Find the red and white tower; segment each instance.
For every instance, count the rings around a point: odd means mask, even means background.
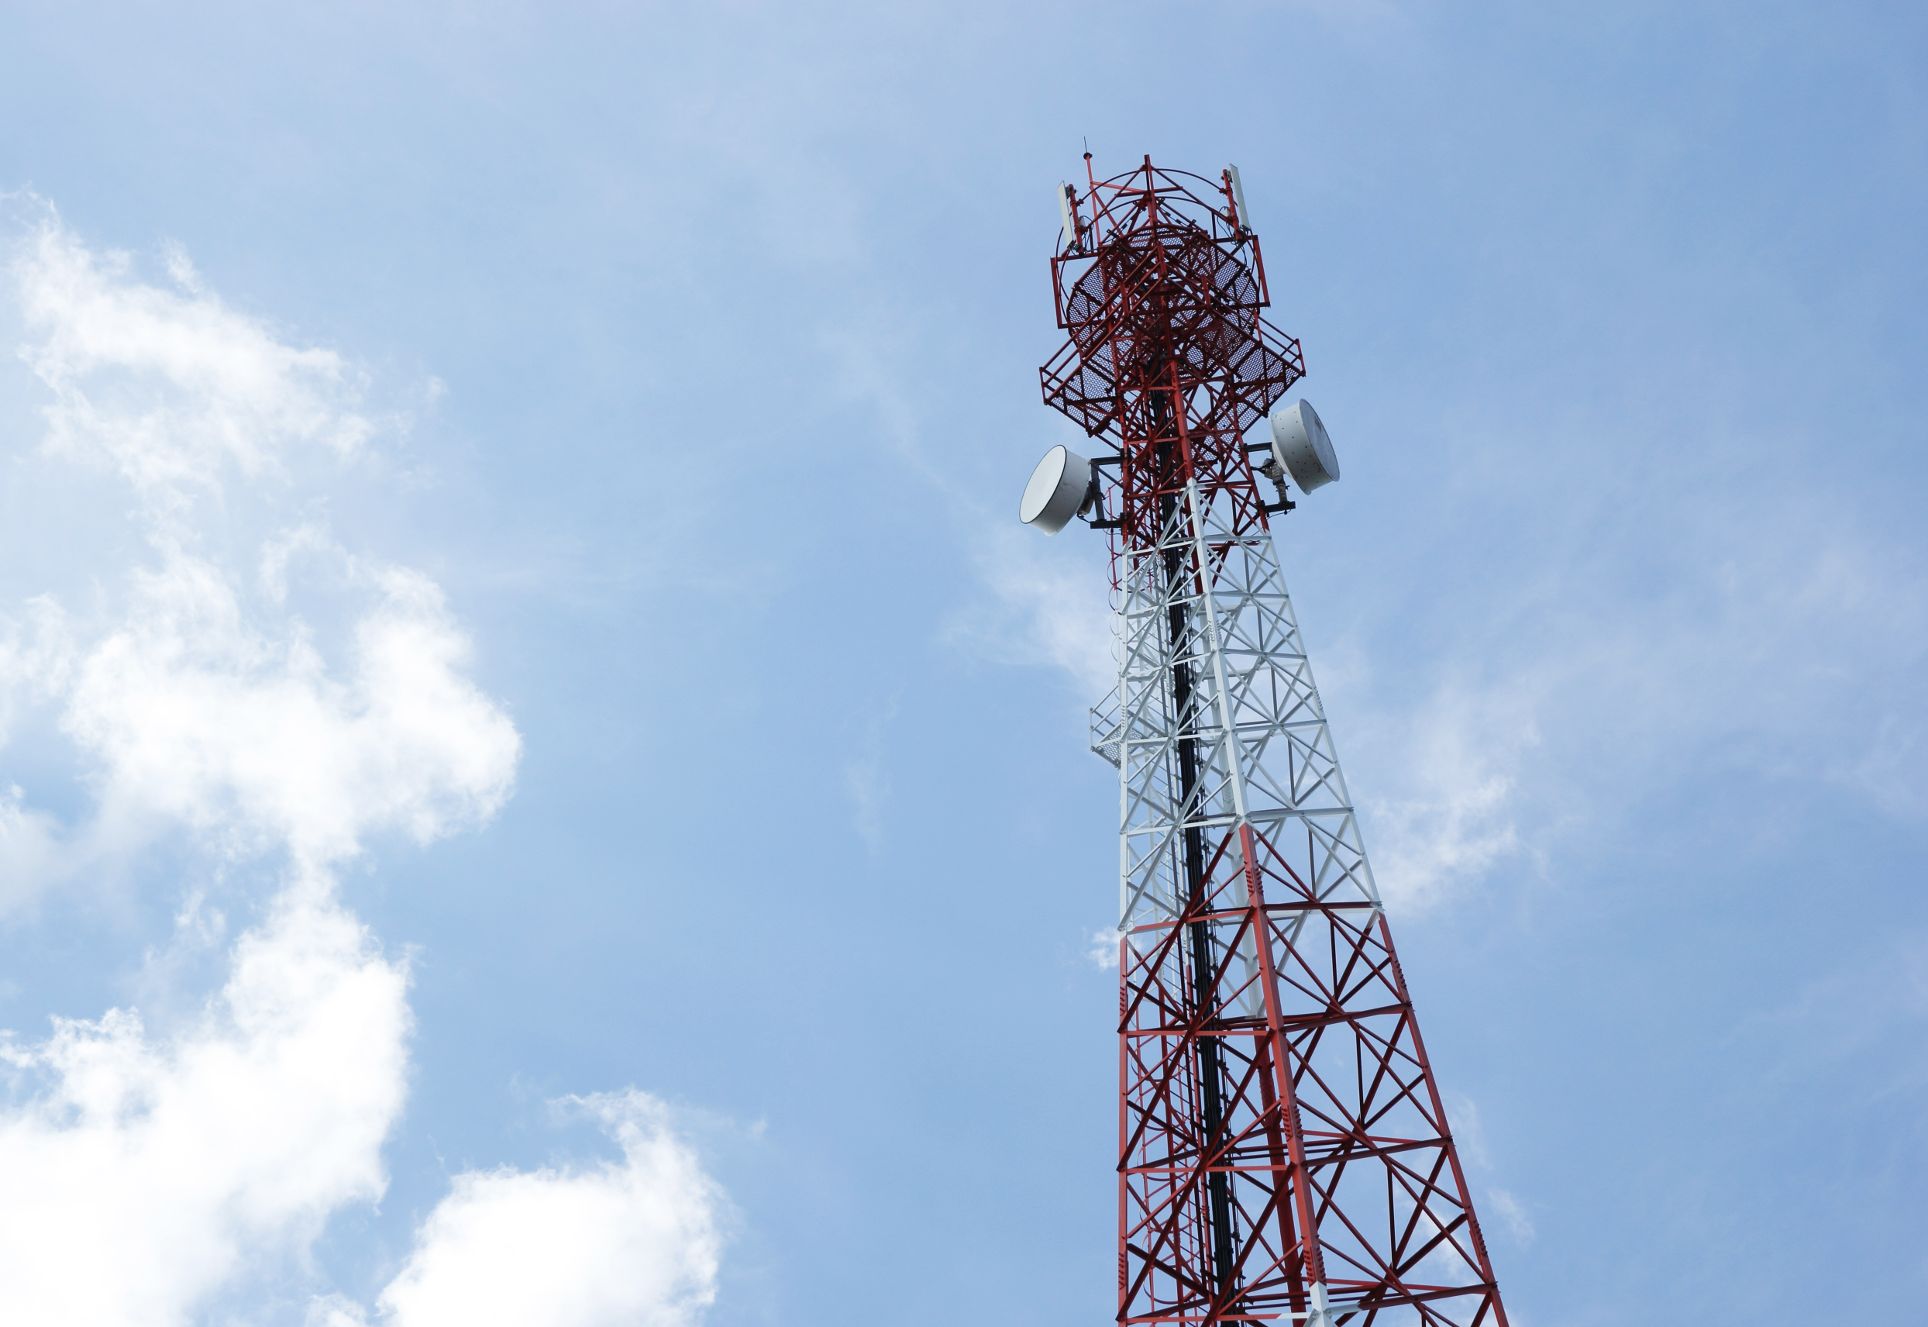
[[[1064,236],[1051,264],[1058,320],[1070,339],[1041,369],[1044,398],[1112,451],[1091,461],[1054,447],[1026,488],[1022,518],[1053,531],[1079,516],[1109,533],[1119,649],[1119,687],[1094,713],[1093,746],[1121,771],[1118,1323],[1506,1326],[1498,1290],[1268,529],[1271,517],[1290,509],[1285,481],[1306,493],[1338,476],[1321,422],[1304,401],[1276,410],[1262,441],[1246,439],[1304,372],[1299,344],[1266,322],[1267,278],[1234,168],[1216,181],[1151,165],[1099,182],[1061,189]]]

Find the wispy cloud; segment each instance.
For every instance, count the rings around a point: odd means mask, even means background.
[[[1639,551],[1615,540],[1602,546],[1552,546],[1539,564],[1470,583],[1450,622],[1431,631],[1424,655],[1380,643],[1377,666],[1366,664],[1356,638],[1331,652],[1347,665],[1327,675],[1339,742],[1362,809],[1376,876],[1389,901],[1403,912],[1446,902],[1500,869],[1538,877],[1573,843],[1611,832],[1653,799],[1690,782],[1777,781],[1824,795],[1850,787],[1891,815],[1919,816],[1924,805],[1908,791],[1928,784],[1928,748],[1916,740],[1922,714],[1913,678],[1928,659],[1928,619],[1917,592],[1919,561],[1826,509],[1824,498],[1767,524],[1751,516],[1768,496],[1739,483],[1735,490],[1649,508],[1637,539],[1668,548],[1665,570],[1634,584],[1619,564]]]
[[[1898,1085],[1928,1086],[1928,1055],[1920,1052],[1923,1028],[1928,1025],[1928,935],[1906,931],[1877,937],[1869,945],[1803,977],[1780,1004],[1749,1016],[1734,1032],[1739,1041],[1759,1048],[1758,1064],[1768,1085],[1805,1091],[1816,1079],[1836,1073],[1843,1063],[1856,1059],[1879,1067],[1876,1078],[1883,1090]]]
[[[1033,531],[986,524],[972,557],[985,593],[961,605],[944,621],[944,639],[994,663],[1052,668],[1069,675],[1085,704],[1095,703],[1118,683],[1114,629],[1102,567],[1061,544],[1046,546]]]
[[[1362,752],[1374,776],[1354,790],[1372,830],[1371,850],[1380,890],[1390,906],[1401,913],[1432,906],[1521,849],[1517,780],[1521,761],[1538,741],[1535,717],[1512,692],[1489,692],[1449,683],[1436,690],[1416,714],[1368,711],[1366,724],[1340,739],[1344,753]]]
[[[924,412],[903,385],[910,376],[900,363],[904,339],[882,313],[872,310],[872,326],[824,335],[820,346],[833,367],[837,389],[848,399],[860,402],[874,415],[876,442],[939,498],[960,532],[976,581],[944,617],[939,631],[943,642],[988,662],[1059,669],[1069,673],[1080,687],[1084,705],[1095,702],[1117,683],[1102,547],[1063,540],[1048,543],[1035,532],[1018,526],[1016,509],[1022,474],[1011,485],[1008,507],[990,510],[980,495],[965,488],[929,445]]]
[[[43,217],[17,248],[10,268],[23,321],[31,338],[21,356],[48,389],[46,446],[116,469],[150,502],[165,503],[218,484],[230,470],[254,477],[273,470],[292,447],[311,446],[348,454],[366,441],[377,425],[361,408],[361,380],[334,350],[290,344],[261,320],[233,309],[204,287],[183,250],[171,245],[166,260],[169,286],[139,280],[129,254],[90,250],[43,204]]]
[[[845,786],[851,805],[854,828],[873,856],[881,851],[885,840],[884,814],[890,793],[890,780],[885,758],[884,737],[899,708],[899,698],[893,695],[882,707],[867,717],[857,752],[844,766]]]
[[[1487,1140],[1480,1109],[1473,1099],[1462,1094],[1450,1093],[1447,1102],[1448,1115],[1460,1157],[1469,1175],[1469,1183],[1479,1190],[1475,1205],[1487,1222],[1496,1217],[1500,1228],[1517,1245],[1524,1247],[1534,1240],[1536,1232],[1528,1203],[1510,1189],[1493,1182],[1499,1170]]]
[[[1495,1214],[1515,1244],[1522,1246],[1530,1244],[1536,1236],[1536,1229],[1523,1203],[1509,1190],[1495,1186],[1486,1189],[1484,1205],[1487,1210]]]

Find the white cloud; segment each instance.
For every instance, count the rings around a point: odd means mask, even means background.
[[[1901,819],[1928,820],[1928,724],[1915,717],[1889,712],[1875,719],[1871,736],[1863,747],[1850,747],[1824,768],[1830,779],[1865,796],[1886,813]]]
[[[44,1041],[4,1040],[5,1091],[0,1104],[0,1321],[110,1326],[185,1323],[239,1277],[297,1268],[332,1213],[383,1193],[382,1146],[401,1114],[408,1070],[406,976],[335,898],[328,868],[386,830],[426,839],[488,819],[509,794],[521,744],[510,719],[468,676],[469,646],[437,586],[421,574],[347,553],[312,523],[272,536],[243,564],[203,548],[185,514],[206,497],[226,511],[257,504],[254,484],[296,445],[351,453],[368,433],[353,375],[333,352],[295,348],[205,291],[182,253],[168,256],[175,290],[141,284],[124,257],[95,255],[49,218],[21,250],[11,269],[33,342],[24,357],[51,394],[46,441],[54,454],[104,462],[136,491],[137,564],[90,568],[81,608],[43,597],[0,619],[0,742],[37,716],[36,740],[68,740],[74,770],[97,804],[69,821],[33,803],[31,790],[8,785],[0,796],[0,904],[87,870],[111,844],[127,852],[159,834],[186,831],[235,867],[282,855],[281,886],[261,922],[234,942],[222,990],[152,1028],[130,1007],[90,1020],[58,1020]],[[393,1314],[433,1315],[450,1293],[442,1272],[478,1239],[525,1219],[540,1227],[587,1209],[620,1225],[603,1235],[629,1264],[614,1303],[695,1312],[714,1279],[711,1206],[694,1162],[640,1097],[591,1102],[625,1149],[625,1162],[608,1168],[464,1177],[392,1294]],[[191,897],[177,921],[185,954],[213,941],[203,902]],[[180,966],[149,954],[148,987],[178,985]],[[176,991],[156,988],[148,1009],[179,1006]],[[555,1264],[545,1259],[518,1283],[539,1286]]]
[[[24,903],[49,886],[67,878],[74,868],[55,817],[25,804],[25,790],[14,784],[0,790],[0,912]]]
[[[890,797],[891,783],[884,750],[884,734],[897,715],[901,698],[894,694],[867,718],[858,752],[844,767],[846,793],[850,799],[855,830],[873,856],[881,852],[885,839],[884,813]]]
[[[853,825],[859,837],[873,855],[881,851],[884,843],[883,811],[889,790],[889,784],[879,752],[867,749],[862,755],[846,764],[844,771],[846,790],[851,802]]]
[[[1549,605],[1491,605],[1492,619],[1537,618],[1533,629],[1499,642],[1490,631],[1475,631],[1455,648],[1486,653],[1479,682],[1417,706],[1415,727],[1458,729],[1444,749],[1462,751],[1461,772],[1435,799],[1434,853],[1450,857],[1467,822],[1453,818],[1455,802],[1470,810],[1473,828],[1509,826],[1519,840],[1546,845],[1567,833],[1600,833],[1685,779],[1729,778],[1780,782],[1822,793],[1845,787],[1864,793],[1890,815],[1919,815],[1923,802],[1906,791],[1922,785],[1928,751],[1912,740],[1920,714],[1915,680],[1928,653],[1928,621],[1915,590],[1921,574],[1904,550],[1882,547],[1849,521],[1816,506],[1767,525],[1724,508],[1676,512],[1677,574],[1656,594],[1618,587],[1596,598],[1575,591],[1609,576],[1590,562],[1547,570],[1561,581]],[[1422,741],[1415,748],[1423,766],[1441,753]],[[1381,774],[1395,765],[1391,752],[1374,760]]]
[[[324,882],[310,879],[287,888],[262,924],[236,942],[227,983],[199,1014],[171,1032],[150,1032],[133,1010],[114,1010],[92,1021],[57,1020],[52,1036],[36,1046],[6,1045],[16,1103],[0,1112],[0,1171],[8,1197],[0,1206],[0,1321],[96,1327],[185,1322],[197,1304],[238,1272],[301,1250],[341,1204],[376,1199],[385,1187],[379,1151],[403,1104],[409,1017],[404,969],[379,953],[365,929],[330,898]]]
[[[159,507],[177,503],[189,493],[217,486],[230,468],[250,477],[270,472],[292,447],[317,446],[340,454],[354,451],[372,434],[375,424],[359,407],[360,383],[344,359],[333,350],[287,344],[268,324],[231,308],[203,287],[182,250],[170,249],[167,262],[173,289],[137,279],[128,255],[90,250],[50,210],[17,248],[9,268],[29,341],[21,355],[52,395],[45,412],[48,447],[113,468]]]
[[[997,663],[1058,668],[1075,680],[1087,704],[1096,703],[1118,683],[1113,623],[1102,570],[1091,565],[1092,555],[1060,542],[1048,544],[1034,531],[984,523],[974,545],[977,571],[989,594],[950,616],[945,627],[946,639]]]
[[[388,1327],[524,1327],[678,1327],[698,1321],[715,1296],[721,1244],[721,1194],[691,1148],[674,1131],[662,1103],[633,1091],[574,1100],[618,1143],[621,1159],[528,1171],[506,1169],[458,1175],[449,1193],[423,1223],[407,1264],[379,1296],[379,1320]],[[325,1306],[338,1323],[359,1321],[340,1301]]]
[[[1490,1187],[1486,1192],[1486,1209],[1495,1214],[1515,1244],[1522,1246],[1531,1244],[1536,1236],[1536,1228],[1526,1207],[1511,1191],[1497,1187]]]
[[[310,1276],[303,1258],[333,1213],[384,1192],[381,1147],[401,1115],[408,1069],[407,976],[335,897],[331,868],[386,831],[425,840],[488,820],[510,794],[521,745],[512,721],[469,677],[470,645],[436,584],[420,573],[347,552],[313,520],[268,535],[245,561],[210,550],[190,514],[262,507],[260,479],[291,474],[298,449],[347,456],[371,434],[357,376],[336,352],[295,346],[212,295],[178,248],[165,255],[171,289],[140,282],[126,256],[90,252],[48,213],[10,266],[31,342],[22,356],[50,394],[45,442],[49,454],[103,464],[136,492],[137,564],[92,568],[81,608],[43,596],[0,618],[0,744],[32,713],[48,739],[64,737],[95,806],[70,822],[34,804],[29,788],[0,787],[0,906],[166,834],[187,832],[232,868],[279,856],[281,885],[263,920],[234,943],[223,989],[153,1028],[132,1008],[56,1024],[43,1042],[0,1041],[0,1190],[0,1322],[184,1324],[241,1277]],[[721,1195],[653,1098],[635,1092],[577,1100],[619,1146],[619,1161],[459,1175],[375,1309],[393,1327],[486,1322],[679,1326],[697,1320],[716,1293]],[[148,957],[149,1010],[177,1007],[184,963],[219,940],[218,917],[192,892],[178,915],[176,949]],[[311,1323],[361,1323],[367,1313],[346,1299],[316,1300]]]
[[[57,601],[43,594],[27,600],[17,620],[0,619],[0,743],[4,743],[17,712],[29,702],[43,701],[57,694],[65,683],[72,647],[65,612]]]
[[[981,591],[948,616],[941,627],[943,640],[993,662],[1059,668],[1071,674],[1093,704],[1117,684],[1117,670],[1100,541],[1068,538],[1052,542],[1017,523],[1017,485],[1001,513],[987,512],[981,495],[960,484],[955,471],[926,442],[919,399],[902,385],[915,377],[901,360],[910,329],[873,306],[854,321],[869,324],[858,334],[849,330],[852,320],[818,338],[831,366],[836,389],[874,414],[874,437],[963,523]]]
[[[1884,927],[1844,956],[1817,955],[1815,969],[1790,978],[1791,988],[1782,1003],[1745,1016],[1731,1035],[1747,1049],[1761,1087],[1779,1092],[1807,1093],[1815,1082],[1845,1080],[1844,1067],[1857,1061],[1873,1069],[1855,1074],[1862,1093],[1875,1100],[1902,1083],[1928,1084],[1928,1057],[1921,1054],[1928,1017],[1928,934],[1897,924]]]
[[[1371,769],[1373,777],[1353,787],[1367,826],[1375,880],[1389,907],[1401,915],[1434,905],[1520,849],[1516,776],[1519,761],[1538,741],[1533,716],[1516,695],[1450,683],[1438,687],[1414,713],[1368,712],[1353,741],[1340,740],[1351,769]]]
[[[125,620],[78,655],[61,722],[97,766],[104,804],[115,817],[161,816],[222,834],[233,847],[285,842],[298,861],[316,865],[348,855],[370,831],[396,827],[423,841],[490,816],[509,794],[520,743],[511,722],[464,674],[469,648],[434,583],[408,570],[347,564],[371,601],[355,615],[346,667],[332,668],[300,617],[250,613],[234,579],[210,561],[177,551],[133,576]]]
[[[92,252],[47,209],[16,248],[9,272],[29,339],[21,354],[50,395],[44,444],[56,454],[105,462],[141,496],[133,531],[152,551],[145,565],[92,568],[85,612],[43,594],[0,622],[0,742],[23,711],[47,709],[74,743],[101,805],[88,824],[61,825],[31,804],[31,789],[0,802],[0,906],[18,903],[44,884],[136,847],[150,834],[183,823],[240,856],[283,847],[306,868],[354,854],[369,834],[396,829],[422,841],[487,819],[509,795],[520,746],[513,724],[468,678],[469,645],[434,583],[418,573],[347,553],[313,520],[265,538],[251,568],[201,548],[196,524],[182,519],[198,498],[218,498],[221,512],[264,506],[257,480],[302,446],[344,456],[372,432],[357,375],[336,351],[290,345],[263,321],[234,311],[206,288],[178,247],[166,255],[171,288],[142,282],[127,255]],[[297,569],[333,593],[302,595]]]
[[[1497,1172],[1487,1141],[1480,1110],[1473,1099],[1457,1093],[1448,1093],[1448,1114],[1459,1156],[1469,1175],[1490,1177]],[[1494,1217],[1515,1243],[1523,1246],[1532,1242],[1536,1232],[1527,1204],[1510,1190],[1488,1182],[1477,1208],[1484,1224]]]

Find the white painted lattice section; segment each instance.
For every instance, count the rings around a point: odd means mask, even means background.
[[[1174,506],[1156,544],[1126,549],[1120,571],[1120,686],[1093,714],[1093,748],[1121,769],[1121,928],[1175,920],[1187,905],[1181,836],[1196,827],[1215,840],[1242,821],[1269,839],[1320,901],[1380,901],[1271,536],[1262,529],[1234,535],[1219,504],[1203,502],[1194,483]],[[1195,794],[1181,806],[1178,750],[1189,741],[1198,763]],[[1176,714],[1172,678],[1180,663],[1188,665],[1195,692],[1186,714]],[[1173,608],[1184,609],[1180,640],[1172,637]]]

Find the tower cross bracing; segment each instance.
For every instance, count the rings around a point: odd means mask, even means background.
[[[1300,346],[1265,320],[1266,272],[1232,172],[1221,183],[1153,167],[1148,157],[1139,169],[1065,193],[1067,230],[1051,269],[1064,346],[1041,369],[1045,400],[1115,450],[1097,463],[1092,523],[1109,531],[1119,664],[1117,689],[1093,712],[1092,747],[1118,768],[1120,789],[1118,1283],[1116,1321],[1131,1324],[1277,1323],[1505,1327],[1505,1313],[1269,529],[1290,502],[1266,500],[1246,435],[1304,373]]]

